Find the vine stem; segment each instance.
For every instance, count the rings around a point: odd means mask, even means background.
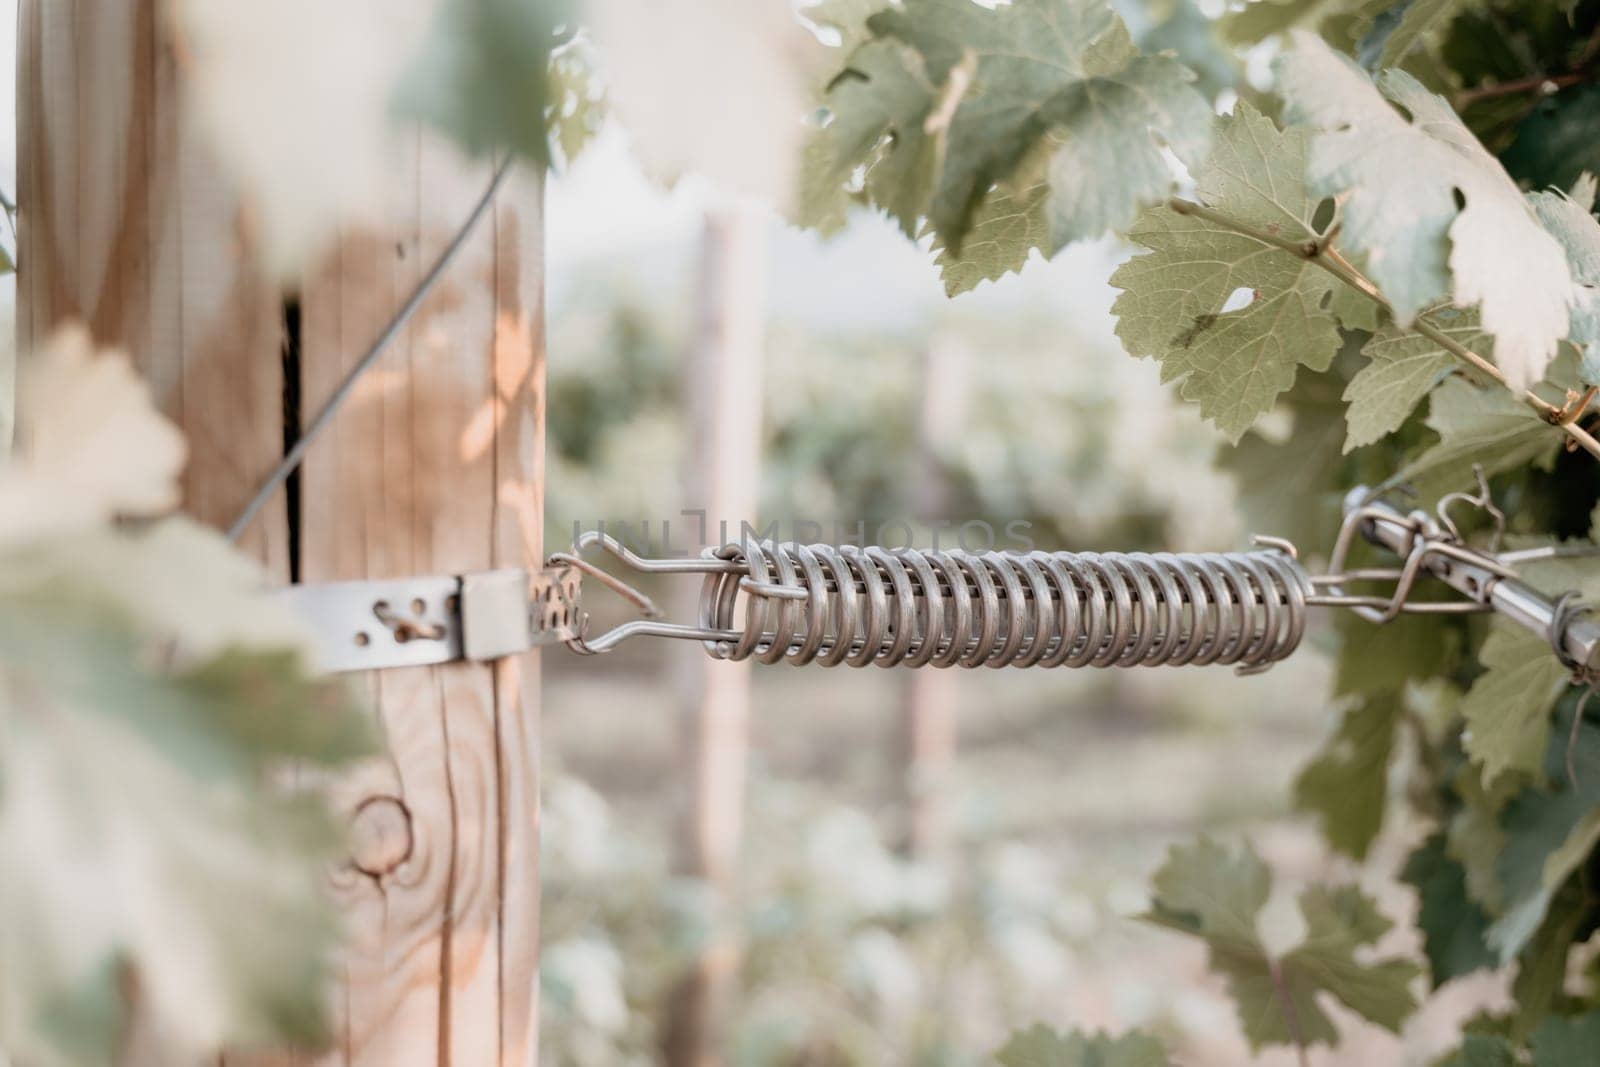
[[[1309,1067],[1309,1056],[1307,1046],[1296,1010],[1285,981],[1280,963],[1277,959],[1269,959],[1269,976],[1275,996],[1283,1013],[1285,1024],[1296,1051],[1300,1067]]]
[[[1394,309],[1372,282],[1363,275],[1323,237],[1294,239],[1247,223],[1199,203],[1181,198],[1171,198],[1167,205],[1177,214],[1196,217],[1277,248],[1316,265],[1364,295],[1393,316]],[[1600,441],[1577,423],[1587,408],[1587,404],[1574,406],[1572,410],[1553,405],[1530,390],[1518,391],[1510,387],[1500,369],[1463,345],[1420,315],[1406,329],[1425,337],[1484,375],[1504,386],[1547,422],[1559,428],[1570,437],[1570,442],[1600,459]]]
[[[1540,75],[1517,80],[1465,89],[1457,93],[1452,103],[1458,111],[1473,103],[1506,95],[1514,95],[1536,91],[1551,92],[1585,81],[1586,75],[1580,71],[1557,75]]]

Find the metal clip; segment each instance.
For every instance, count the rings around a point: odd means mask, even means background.
[[[1432,517],[1417,509],[1405,515],[1360,487],[1347,495],[1345,517],[1329,563],[1331,573],[1311,578],[1317,592],[1308,603],[1352,608],[1365,619],[1382,624],[1403,613],[1435,614],[1495,612],[1544,637],[1562,662],[1585,680],[1600,677],[1600,626],[1570,591],[1555,600],[1523,582],[1515,564],[1554,556],[1595,555],[1594,551],[1575,551],[1555,547],[1500,553],[1506,517],[1492,501],[1480,469],[1477,494],[1455,493],[1442,497]],[[1469,547],[1449,514],[1450,505],[1465,502],[1488,513],[1494,524],[1487,551]],[[1403,561],[1399,568],[1347,569],[1346,560],[1357,532],[1372,544],[1397,554]],[[1463,595],[1460,600],[1420,601],[1412,598],[1417,581],[1424,576],[1433,577]],[[1394,583],[1389,595],[1351,595],[1343,589],[1347,583],[1388,580]]]
[[[706,641],[736,640],[740,635],[737,631],[721,630],[657,621],[663,614],[646,594],[585,559],[583,554],[595,544],[640,573],[690,574],[741,573],[741,567],[733,562],[714,558],[708,553],[699,558],[673,559],[651,559],[639,556],[617,540],[601,531],[589,531],[580,535],[569,552],[554,553],[547,560],[547,565],[572,567],[594,578],[635,606],[644,617],[619,625],[591,640],[587,635],[590,618],[587,612],[580,613],[574,622],[573,632],[564,640],[569,649],[583,655],[595,655],[610,651],[623,641],[636,636],[653,636]]]

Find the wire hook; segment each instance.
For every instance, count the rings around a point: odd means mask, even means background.
[[[621,624],[591,640],[587,636],[590,620],[589,612],[582,612],[576,624],[574,636],[565,642],[571,650],[584,655],[603,654],[632,636],[657,636],[696,640],[733,640],[740,636],[737,631],[718,630],[657,621],[664,615],[650,597],[629,583],[584,558],[584,553],[596,545],[639,573],[691,574],[740,573],[742,568],[735,562],[704,555],[698,558],[654,559],[640,556],[620,541],[601,530],[583,532],[575,541],[570,551],[553,553],[548,558],[548,565],[568,565],[597,580],[637,608],[643,618]]]

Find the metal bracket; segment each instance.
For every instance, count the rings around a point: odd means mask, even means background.
[[[518,654],[540,644],[570,640],[575,636],[579,612],[579,575],[573,568],[556,565],[532,575],[520,569],[394,579],[303,584],[287,587],[279,593],[312,631],[321,669],[338,672],[439,664],[460,660],[482,662]]]

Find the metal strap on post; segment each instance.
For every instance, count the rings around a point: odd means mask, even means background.
[[[380,580],[301,584],[287,587],[278,592],[313,633],[321,669],[340,672],[438,664],[459,660],[487,661],[524,652],[538,645],[575,639],[580,615],[578,571],[559,565],[531,575],[520,569]]]

